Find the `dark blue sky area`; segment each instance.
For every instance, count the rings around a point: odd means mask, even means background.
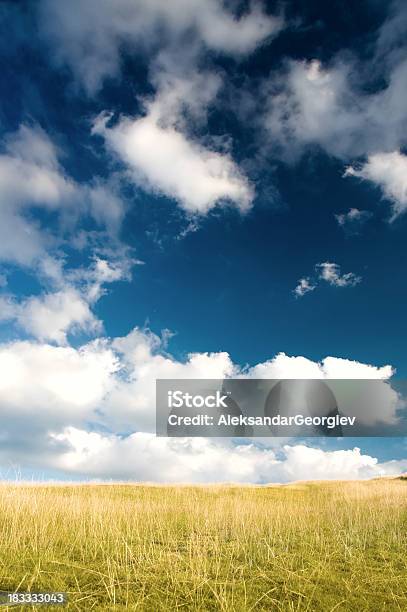
[[[203,221],[200,229],[181,240],[174,240],[160,224],[162,244],[158,245],[140,232],[138,211],[151,205],[147,199],[137,203],[126,224],[125,233],[137,238],[138,254],[147,265],[136,268],[134,284],[123,284],[101,302],[98,309],[102,319],[113,309],[118,315],[106,328],[111,335],[125,334],[134,321],[148,321],[153,329],[168,328],[178,331],[170,346],[186,351],[227,349],[238,363],[262,361],[280,350],[292,354],[303,354],[313,359],[334,355],[378,364],[393,363],[401,377],[406,375],[405,348],[406,329],[405,310],[407,291],[405,280],[405,218],[393,225],[387,224],[378,191],[341,179],[341,165],[314,158],[312,165],[305,160],[282,174],[278,184],[281,205],[266,201],[258,203],[253,211],[243,218],[231,211],[223,211]],[[292,292],[299,277],[312,275],[315,262],[340,261],[344,272],[352,270],[364,278],[358,286],[341,288],[322,286],[298,300]],[[346,236],[335,220],[334,214],[346,211],[350,206],[374,211],[375,217],[367,222],[362,235]],[[165,210],[160,218],[170,215]]]
[[[198,230],[179,237],[190,221],[171,199],[122,183],[127,212],[120,237],[146,265],[135,267],[133,283],[119,283],[95,306],[109,336],[125,335],[134,325],[149,324],[153,330],[168,328],[177,333],[171,342],[172,351],[179,356],[191,351],[228,350],[235,361],[244,364],[262,361],[281,351],[317,359],[333,355],[381,365],[387,363],[395,365],[400,376],[407,375],[405,355],[407,286],[405,281],[406,259],[406,217],[389,224],[389,207],[376,187],[342,176],[348,160],[334,158],[316,146],[305,149],[296,160],[286,163],[259,145],[259,123],[255,107],[239,108],[239,97],[227,110],[218,102],[210,111],[208,126],[198,127],[217,135],[227,132],[232,144],[233,158],[242,163],[258,194],[252,210],[243,216],[231,208],[216,209],[204,218],[197,219]],[[0,76],[0,128],[4,134],[17,128],[21,122],[36,122],[64,148],[63,166],[78,182],[123,169],[107,155],[100,138],[90,135],[90,122],[102,109],[134,116],[141,114],[140,98],[155,91],[150,83],[147,58],[122,54],[123,78],[106,80],[97,96],[85,96],[65,65],[57,68],[49,60],[49,47],[39,34],[35,3],[5,3],[0,8],[3,24],[10,34],[0,44],[4,64]],[[279,37],[240,62],[209,54],[204,62],[229,76],[230,89],[222,91],[220,100],[230,100],[237,88],[249,91],[290,59],[318,59],[329,64],[338,52],[367,62],[373,55],[377,31],[388,13],[390,4],[377,2],[318,2],[310,0],[266,5],[270,13],[281,7],[290,25]],[[340,288],[324,284],[297,300],[293,291],[300,278],[315,275],[314,265],[326,261],[339,263],[342,273],[351,271],[363,279],[357,286]],[[335,220],[334,214],[346,213],[352,207],[373,213],[357,235],[347,235]],[[15,271],[9,286],[22,295],[40,291],[31,275]],[[361,84],[367,89],[383,87],[380,74],[374,73]],[[239,120],[244,111],[245,123]]]

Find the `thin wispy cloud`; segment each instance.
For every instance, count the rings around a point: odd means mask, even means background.
[[[294,295],[299,298],[310,292],[315,290],[321,282],[323,282],[335,287],[341,288],[348,287],[352,287],[360,283],[362,279],[361,277],[352,272],[341,273],[341,268],[337,263],[329,262],[323,262],[315,265],[315,276],[301,278],[293,291]]]
[[[342,213],[338,213],[334,215],[336,220],[338,224],[343,230],[347,235],[355,235],[359,234],[362,229],[364,225],[373,215],[370,211],[362,210],[355,208],[351,208],[346,212]]]
[[[312,283],[309,277],[307,278],[303,278],[299,280],[298,285],[294,288],[294,293],[297,297],[301,297],[307,293],[314,290],[316,287],[316,285]]]

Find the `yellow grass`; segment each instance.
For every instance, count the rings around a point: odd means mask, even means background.
[[[191,610],[248,611],[252,610],[321,611],[407,610],[407,481],[389,479],[366,482],[312,483],[270,487],[245,487],[221,486],[199,487],[111,485],[0,485],[0,590],[67,591],[69,596],[69,610]]]

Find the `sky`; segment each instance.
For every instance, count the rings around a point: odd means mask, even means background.
[[[161,377],[376,378],[386,381],[407,377],[406,345],[407,119],[407,7],[405,1],[306,1],[134,0],[2,1],[0,8],[0,478],[107,479],[177,482],[280,482],[316,478],[365,478],[407,471],[406,439],[168,439],[155,437],[155,379]],[[371,408],[378,422],[388,413],[381,407]]]

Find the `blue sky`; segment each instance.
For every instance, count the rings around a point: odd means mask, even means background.
[[[41,0],[27,3],[1,2],[0,79],[0,358],[4,374],[0,390],[3,431],[0,435],[0,463],[3,475],[16,466],[23,472],[68,478],[126,478],[160,480],[209,480],[280,481],[306,477],[366,477],[406,470],[406,447],[403,439],[321,441],[272,441],[257,445],[210,441],[154,441],[154,381],[157,376],[260,376],[406,377],[405,341],[407,194],[407,85],[406,8],[403,2],[227,2],[111,0],[63,3]]]

